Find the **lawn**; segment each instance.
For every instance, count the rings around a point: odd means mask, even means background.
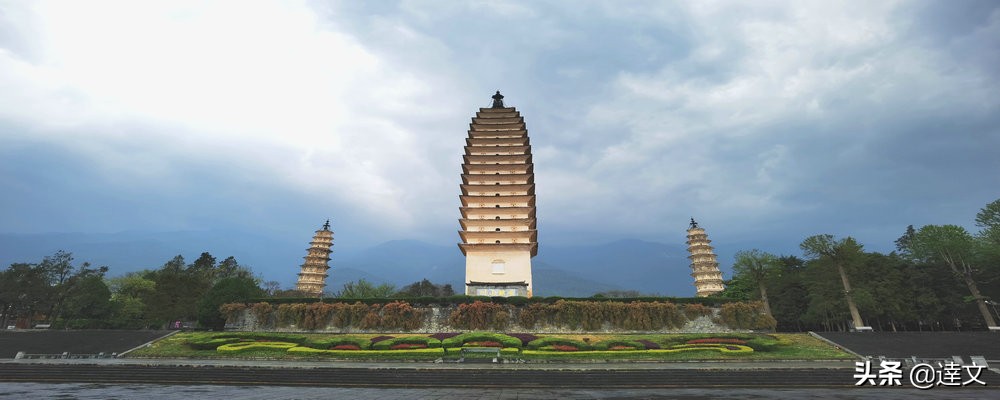
[[[807,334],[650,334],[640,335],[618,334],[539,334],[535,340],[520,347],[505,347],[503,358],[536,361],[578,361],[627,360],[660,361],[735,360],[746,361],[786,360],[850,360],[852,355]],[[292,334],[256,332],[182,332],[128,354],[134,358],[278,359],[287,360],[322,359],[345,360],[427,360],[459,358],[461,347],[499,345],[489,338],[489,333],[477,333],[478,337],[456,343],[454,339],[461,339],[469,334],[443,341],[431,338],[426,334],[330,334],[314,333]],[[383,342],[379,349],[372,349],[371,339]],[[625,347],[642,341],[638,351]],[[402,343],[388,350],[387,343]]]

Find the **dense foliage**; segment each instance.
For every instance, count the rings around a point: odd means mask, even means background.
[[[973,234],[956,225],[927,225],[917,229],[910,225],[895,243],[897,250],[888,254],[867,251],[851,237],[836,239],[829,235],[816,235],[801,244],[807,259],[791,256],[780,256],[775,263],[763,252],[753,252],[765,256],[759,266],[737,258],[737,264],[754,268],[734,268],[735,274],[720,297],[736,300],[761,300],[766,297],[779,331],[832,330],[848,330],[854,323],[850,308],[855,308],[863,324],[883,331],[980,330],[997,322],[1000,294],[1000,199],[985,206],[975,218],[981,232]]]

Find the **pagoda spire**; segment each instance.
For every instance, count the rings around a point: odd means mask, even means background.
[[[472,119],[466,140],[460,199],[461,226],[459,247],[466,258],[465,294],[491,296],[531,296],[533,292],[531,260],[537,253],[538,244],[535,222],[535,194],[531,148],[524,120],[516,109],[503,104],[503,97],[498,90],[493,97],[493,107],[480,108]]]
[[[503,108],[505,107],[503,101],[504,96],[501,94],[499,90],[497,90],[495,94],[495,95],[492,96],[493,101],[491,109],[492,108]]]
[[[713,247],[704,229],[698,226],[697,222],[692,217],[687,234],[687,243],[691,261],[692,276],[698,297],[706,297],[724,290],[722,277]]]
[[[316,231],[308,249],[304,264],[302,264],[301,269],[296,287],[296,290],[308,294],[318,296],[322,295],[323,290],[326,286],[325,279],[329,276],[327,272],[329,268],[328,263],[330,259],[331,248],[333,244],[333,233],[330,229],[329,218],[322,227],[322,229]]]

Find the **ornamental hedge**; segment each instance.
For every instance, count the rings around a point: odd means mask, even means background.
[[[368,349],[371,345],[371,340],[367,338],[362,338],[351,336],[342,336],[333,338],[316,340],[310,340],[304,343],[303,346],[318,349],[332,349],[335,347],[345,345],[351,345],[355,346],[360,350]]]
[[[610,350],[614,351],[619,350],[645,350],[646,346],[638,341],[622,340],[607,340],[593,344],[592,349],[602,351]]]
[[[415,345],[424,346],[421,348],[437,348],[442,347],[442,342],[439,340],[431,337],[417,336],[411,336],[388,339],[374,343],[371,347],[374,350],[390,350],[403,348],[398,345]],[[419,347],[407,346],[412,349],[419,348]]]
[[[396,358],[405,359],[412,358],[416,356],[443,356],[445,353],[444,349],[440,348],[412,349],[403,351],[397,350],[323,350],[306,347],[291,347],[286,352],[291,355],[317,356],[321,355],[330,356],[350,356],[353,358]]]
[[[545,337],[531,341],[526,348],[533,350],[538,350],[553,346],[570,346],[574,347],[578,350],[590,350],[591,346],[585,342],[577,340],[558,337]]]
[[[290,349],[299,345],[295,343],[283,342],[238,342],[221,345],[215,350],[220,353],[227,354],[259,353],[261,352],[283,354]]]
[[[447,348],[458,348],[463,347],[466,343],[483,342],[491,341],[500,343],[503,348],[520,348],[523,342],[519,339],[508,335],[488,332],[469,332],[442,340],[440,346]]]

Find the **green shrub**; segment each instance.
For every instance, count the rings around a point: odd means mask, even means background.
[[[308,340],[302,345],[305,347],[324,350],[340,345],[349,344],[358,346],[359,349],[368,349],[371,344],[369,339],[352,336],[338,336],[338,337],[316,340]]]
[[[299,345],[295,343],[285,342],[239,342],[221,345],[215,350],[220,353],[229,354],[258,353],[262,352],[269,353],[284,353],[289,349]]]
[[[263,332],[233,332],[229,333],[222,333],[214,335],[213,338],[235,338],[247,341],[273,341],[299,343],[304,343],[307,339],[305,336],[301,335],[281,333]]]
[[[707,334],[699,333],[697,334],[684,334],[668,335],[662,344],[667,345],[677,345],[684,344],[691,340],[708,339],[737,339],[747,341],[749,341],[760,336],[759,334],[747,333],[729,333]]]
[[[518,296],[507,297],[506,300],[507,304],[515,305],[516,306],[520,306],[528,304],[530,300],[528,297]]]
[[[215,350],[221,345],[240,342],[245,340],[234,337],[230,337],[228,338],[204,338],[191,340],[187,342],[187,345],[194,350]]]
[[[592,347],[595,350],[601,351],[605,351],[618,346],[630,347],[634,350],[645,350],[645,346],[641,343],[636,341],[626,340],[606,340],[594,344]]]
[[[442,346],[442,344],[440,340],[434,338],[421,336],[412,336],[408,337],[401,337],[380,341],[371,345],[372,350],[390,350],[393,346],[401,344],[420,344],[424,345],[428,348],[438,348]]]
[[[723,354],[735,355],[750,354],[754,352],[752,348],[742,345],[700,344],[686,345],[687,344],[674,346],[668,349],[654,350],[648,350],[649,352],[660,353],[666,353],[688,351],[700,351],[704,350],[711,351],[717,351]]]
[[[747,345],[757,351],[768,352],[776,350],[782,343],[777,339],[771,336],[767,335],[761,335],[753,338],[747,341]]]
[[[292,355],[317,356],[343,356],[351,358],[407,358],[413,356],[432,356],[436,355],[441,356],[445,354],[444,349],[440,348],[413,349],[407,350],[323,350],[306,347],[293,347],[287,350],[287,353]]]
[[[494,341],[501,343],[503,348],[520,348],[522,344],[521,340],[517,338],[503,334],[487,332],[469,332],[445,339],[441,342],[441,346],[447,348],[461,348],[465,343],[472,342]]]
[[[582,341],[572,339],[555,337],[545,337],[534,340],[528,343],[527,348],[533,350],[537,350],[544,347],[556,345],[564,345],[576,347],[577,349],[582,351],[591,349],[590,345]]]

